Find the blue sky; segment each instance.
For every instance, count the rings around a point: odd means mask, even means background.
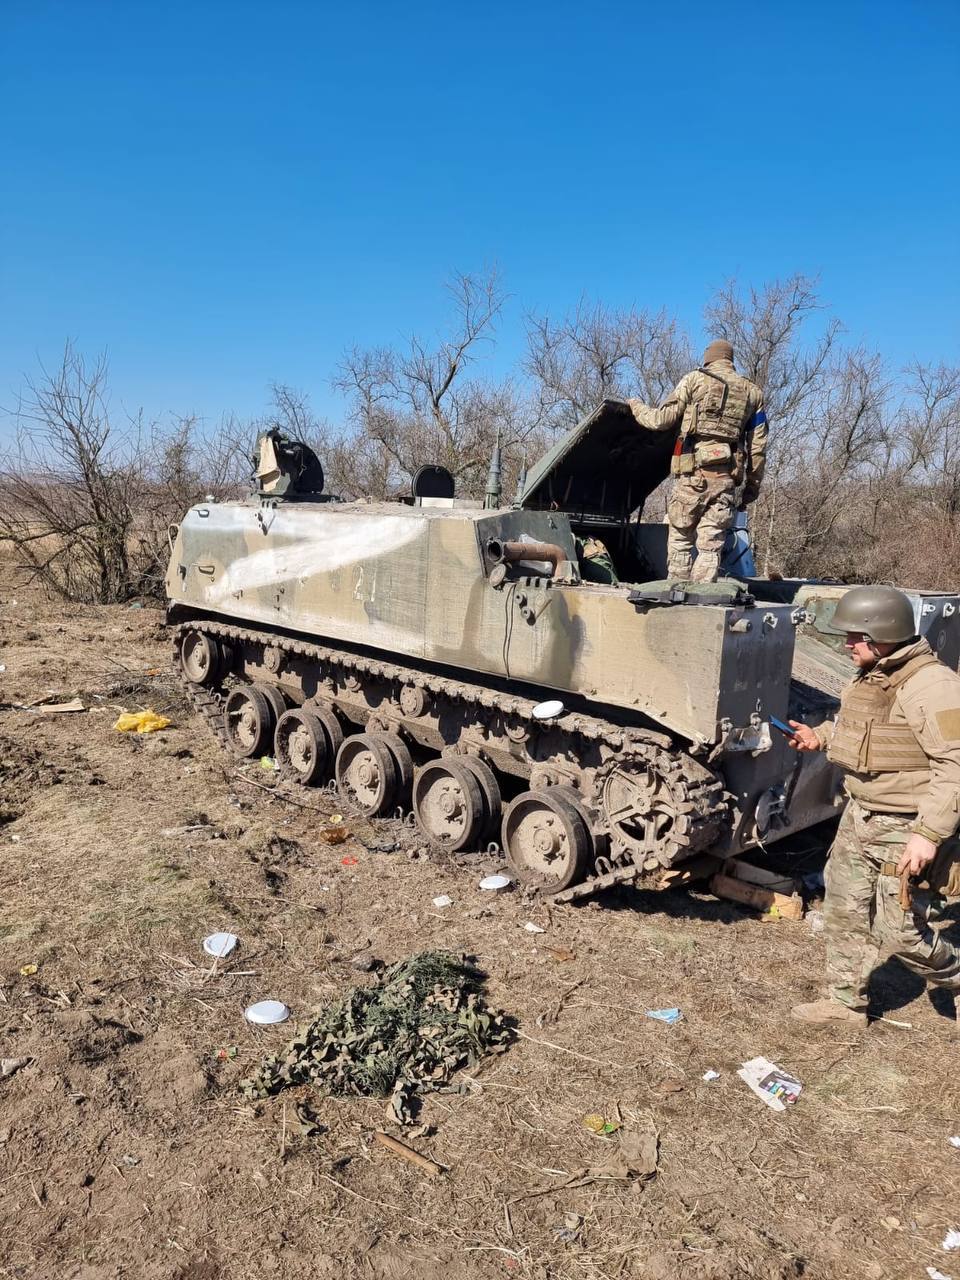
[[[524,310],[564,311],[585,293],[609,303],[671,309],[699,335],[702,302],[725,277],[756,283],[797,270],[820,275],[823,295],[857,340],[881,350],[891,361],[960,359],[959,156],[960,5],[954,0],[772,4],[422,4],[251,3],[6,0],[1,7],[0,404],[7,405],[39,358],[53,363],[68,336],[85,352],[108,349],[114,404],[148,413],[259,413],[272,379],[307,389],[321,413],[343,415],[329,376],[346,346],[393,343],[413,329],[429,335],[443,322],[445,276],[498,263],[510,295],[494,365],[506,368],[521,353]]]

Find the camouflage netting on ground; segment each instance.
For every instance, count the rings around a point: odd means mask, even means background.
[[[240,1084],[247,1097],[264,1098],[292,1085],[311,1083],[327,1095],[390,1096],[392,1113],[400,1124],[411,1121],[416,1095],[432,1091],[457,1091],[450,1078],[461,1067],[474,1065],[486,1053],[503,1051],[513,1036],[508,1018],[485,1007],[482,991],[482,975],[459,958],[445,952],[425,952],[389,967],[374,986],[354,989],[342,1000],[318,1012],[280,1054],[266,1058],[256,1075]]]

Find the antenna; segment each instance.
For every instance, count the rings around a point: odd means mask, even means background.
[[[495,444],[491,458],[486,485],[484,504],[484,509],[495,509],[501,506],[502,497],[501,434],[498,426]]]

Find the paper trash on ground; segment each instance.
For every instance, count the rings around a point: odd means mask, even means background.
[[[947,1231],[942,1243],[942,1248],[946,1251],[952,1251],[960,1248],[960,1231],[953,1229]]]
[[[763,1057],[757,1057],[744,1063],[737,1073],[754,1093],[773,1109],[779,1111],[784,1111],[787,1105],[795,1102],[802,1089],[802,1084],[797,1078]]]

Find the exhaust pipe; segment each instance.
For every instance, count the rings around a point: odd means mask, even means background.
[[[548,562],[551,566],[551,578],[556,576],[559,566],[567,561],[567,555],[559,545],[543,542],[526,542],[512,541],[504,542],[497,539],[490,539],[487,543],[487,553],[495,563],[510,564],[520,562]]]

